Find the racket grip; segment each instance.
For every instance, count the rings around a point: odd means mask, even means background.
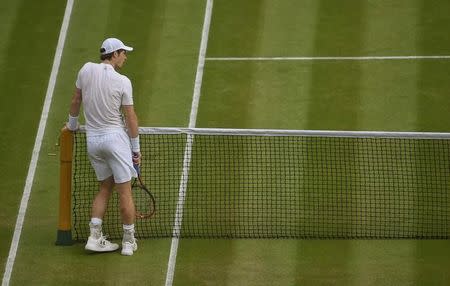
[[[134,167],[138,175],[140,175],[140,168],[139,164],[134,164],[133,162],[133,167]],[[133,157],[135,158],[139,156],[135,156],[133,153]]]

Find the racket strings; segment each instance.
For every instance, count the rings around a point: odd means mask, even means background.
[[[148,218],[152,216],[155,212],[155,201],[151,194],[147,193],[147,191],[142,183],[142,181],[138,179],[135,179],[132,185],[132,192],[133,200],[135,205],[136,213],[136,218]]]

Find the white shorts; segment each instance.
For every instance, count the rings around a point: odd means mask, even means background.
[[[129,137],[124,130],[115,130],[107,134],[97,135],[87,135],[87,141],[88,153],[91,164],[95,171],[98,180],[103,181],[111,176],[113,176],[115,183],[123,183],[129,181],[134,177],[137,177],[137,173],[133,166],[132,158],[132,154]]]

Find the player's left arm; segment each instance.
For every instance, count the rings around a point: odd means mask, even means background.
[[[134,138],[138,137],[139,133],[138,126],[138,119],[134,109],[134,105],[122,105],[122,109],[124,113],[125,117],[126,126],[128,131],[128,134],[130,138]]]
[[[133,155],[133,162],[136,164],[140,164],[141,155],[140,150],[139,138],[139,134],[138,119],[134,109],[134,105],[122,105],[122,109],[125,116],[125,119],[126,125],[130,139]]]

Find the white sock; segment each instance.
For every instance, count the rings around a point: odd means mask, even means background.
[[[96,238],[98,238],[101,236],[102,230],[102,219],[93,217],[90,222],[89,224],[90,228],[90,235]]]
[[[123,241],[130,241],[134,240],[134,232],[135,234],[134,224],[126,225],[128,224],[123,224],[123,229],[124,233],[123,237]]]
[[[92,217],[91,220],[91,224],[94,226],[101,226],[102,224],[102,219],[94,217]]]

